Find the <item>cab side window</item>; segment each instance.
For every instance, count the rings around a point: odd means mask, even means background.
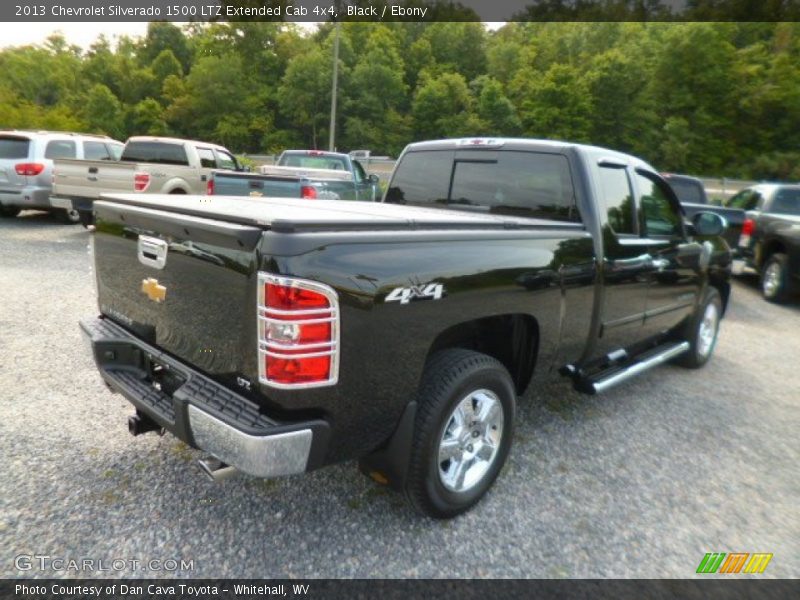
[[[727,205],[728,207],[742,209],[746,211],[755,209],[759,203],[761,195],[754,190],[750,189],[745,189],[738,193],[728,200]]]
[[[84,158],[88,160],[111,160],[111,157],[105,143],[101,142],[87,141],[83,142],[84,154]]]
[[[623,166],[604,166],[599,167],[601,191],[605,201],[609,225],[616,234],[636,234],[635,228],[633,194],[626,170]]]
[[[209,168],[213,169],[217,167],[215,155],[211,149],[203,148],[197,148],[197,150],[200,160],[202,168]]]
[[[636,180],[641,196],[640,208],[642,232],[647,236],[661,236],[678,237],[682,236],[682,216],[679,210],[671,200],[670,192],[665,188],[664,184],[649,175],[636,171]]]
[[[216,150],[217,160],[218,165],[220,169],[235,170],[239,170],[239,166],[236,160],[233,156],[228,153],[221,150]]]
[[[45,159],[63,159],[76,158],[76,142],[69,140],[53,140],[48,142],[45,151]]]
[[[361,164],[358,161],[354,160],[352,162],[353,166],[354,176],[356,183],[361,183],[365,181],[367,177],[363,168]]]

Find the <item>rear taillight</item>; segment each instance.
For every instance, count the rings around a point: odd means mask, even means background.
[[[741,233],[738,244],[741,247],[748,247],[750,244],[752,235],[755,230],[755,221],[750,218],[746,218],[743,223]]]
[[[19,163],[15,165],[15,170],[18,175],[23,176],[36,176],[42,173],[46,165],[39,163]]]
[[[259,379],[261,383],[278,388],[296,388],[332,385],[338,381],[339,334],[338,296],[330,286],[311,281],[259,273],[258,286],[258,331]]]
[[[207,181],[206,190],[206,194],[209,195],[214,195],[215,186],[214,179],[210,177]]]
[[[134,174],[134,191],[139,192],[144,192],[149,187],[150,181],[150,174],[146,172],[138,172]]]
[[[302,185],[301,188],[301,199],[317,199],[317,191],[315,187],[310,185]]]

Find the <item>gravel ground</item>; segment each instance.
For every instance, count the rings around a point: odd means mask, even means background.
[[[800,458],[800,305],[774,306],[762,301],[752,281],[737,281],[715,358],[700,372],[666,366],[600,397],[581,396],[560,380],[541,386],[521,402],[517,437],[506,469],[487,498],[468,514],[446,523],[420,518],[397,495],[371,483],[347,463],[302,476],[266,481],[241,478],[214,485],[202,478],[193,462],[200,455],[169,436],[130,437],[125,426],[131,407],[103,386],[78,333],[77,319],[96,312],[86,249],[90,234],[80,227],[59,225],[42,213],[27,212],[17,219],[0,221],[0,454],[6,462],[0,473],[0,576],[76,576],[74,572],[17,571],[13,557],[24,553],[73,558],[193,561],[193,568],[173,573],[184,577],[691,577],[705,552],[774,552],[764,577],[800,577],[800,484],[796,473]],[[171,573],[125,569],[119,575],[158,576]]]

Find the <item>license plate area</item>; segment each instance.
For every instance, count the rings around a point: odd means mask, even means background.
[[[147,379],[152,387],[171,397],[182,386],[186,383],[186,377],[173,369],[168,365],[151,356],[147,356]]]
[[[186,383],[186,376],[151,354],[132,344],[121,342],[98,342],[96,346],[96,358],[101,368],[110,371],[124,371],[132,373],[155,389],[171,397],[180,387]]]

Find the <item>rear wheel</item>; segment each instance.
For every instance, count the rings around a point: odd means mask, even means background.
[[[788,287],[788,271],[787,267],[788,261],[787,255],[782,253],[775,253],[770,256],[765,264],[761,274],[761,289],[763,297],[769,302],[780,303],[785,302],[788,298],[789,294]]]
[[[716,346],[720,320],[722,313],[722,301],[717,288],[709,287],[703,302],[684,328],[682,337],[691,344],[688,351],[677,358],[676,363],[689,368],[699,368],[706,364],[711,357]]]
[[[0,217],[7,218],[13,218],[17,216],[21,212],[21,208],[14,206],[4,205],[0,205]]]
[[[492,357],[468,350],[452,349],[437,354],[428,361],[418,395],[418,408],[405,493],[412,504],[418,511],[435,518],[450,518],[462,513],[477,503],[492,485],[506,460],[512,441],[516,396],[511,378],[504,366]]]
[[[79,212],[75,209],[63,209],[59,208],[52,211],[56,219],[60,222],[67,224],[76,224],[80,222],[80,216]]]

